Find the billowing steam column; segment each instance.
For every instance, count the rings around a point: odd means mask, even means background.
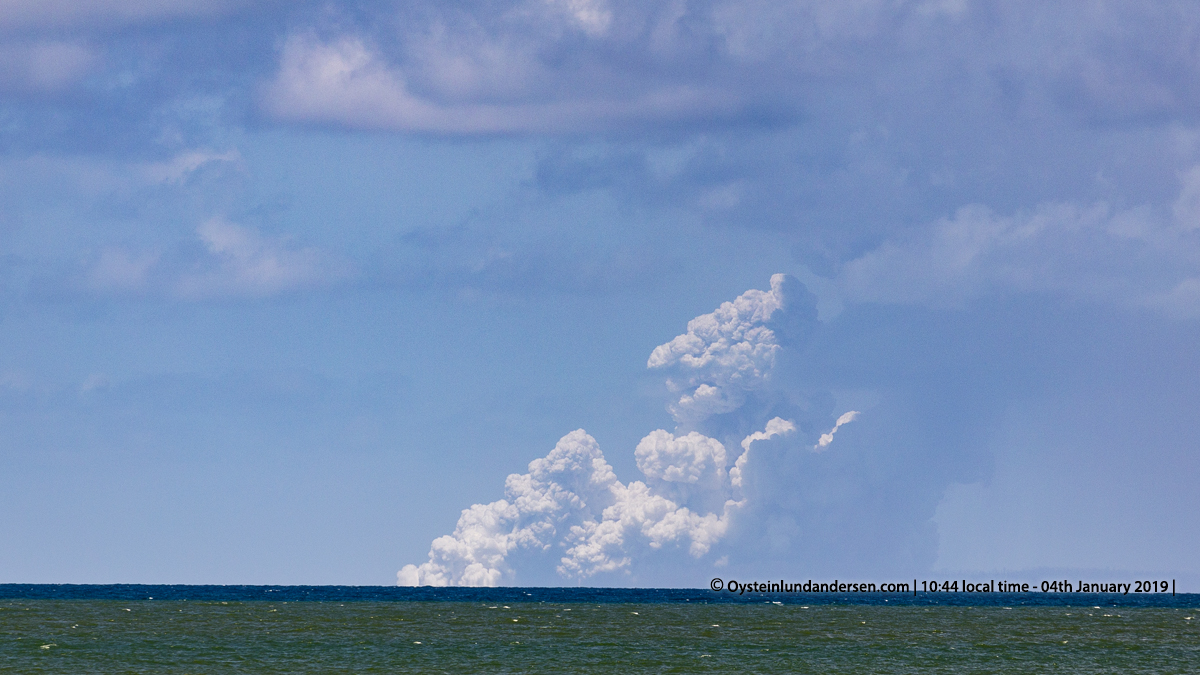
[[[718,557],[713,551],[738,523],[740,513],[753,512],[755,444],[812,437],[793,451],[826,450],[837,428],[853,420],[858,412],[845,413],[833,426],[828,394],[810,395],[776,385],[774,373],[789,348],[805,343],[818,326],[815,299],[796,279],[779,274],[772,277],[770,291],[751,290],[688,323],[687,332],[652,350],[647,367],[665,372],[672,399],[668,407],[677,424],[675,431],[653,430],[634,449],[642,479],[625,484],[618,480],[595,440],[582,429],[566,434],[547,456],[532,461],[526,474],[511,474],[505,481],[505,499],[464,509],[453,533],[433,540],[427,563],[407,565],[397,573],[399,585],[472,586],[555,583],[536,574],[552,569],[559,580],[576,582],[602,575],[646,576],[656,566],[728,564],[729,553]]]

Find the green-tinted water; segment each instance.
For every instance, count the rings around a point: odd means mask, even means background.
[[[641,672],[872,673],[1200,673],[1200,613],[1192,609],[935,607],[647,604],[489,604],[441,602],[325,603],[105,601],[83,600],[0,601],[0,671],[19,673],[479,673]]]

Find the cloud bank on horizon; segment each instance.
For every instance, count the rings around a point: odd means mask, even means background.
[[[778,273],[771,278],[771,291],[751,290],[688,323],[687,332],[654,349],[646,366],[671,373],[666,386],[676,397],[668,407],[677,424],[674,432],[658,429],[645,436],[633,451],[643,480],[621,483],[593,438],[580,428],[562,437],[548,456],[531,461],[528,474],[511,474],[505,482],[505,499],[464,509],[453,533],[433,540],[427,563],[405,565],[396,575],[400,586],[495,586],[536,580],[550,563],[561,580],[579,581],[647,569],[685,553],[694,559],[714,558],[713,550],[734,530],[748,528],[745,518],[760,518],[768,494],[787,489],[770,478],[782,474],[755,450],[760,442],[793,438],[818,417],[784,395],[788,383],[774,382],[773,373],[782,349],[800,349],[816,323],[815,299],[794,279]],[[790,445],[792,453],[828,449],[838,428],[854,420],[859,411],[847,411],[813,446]],[[729,565],[731,551],[712,561],[721,566]],[[780,414],[809,422],[800,427]]]

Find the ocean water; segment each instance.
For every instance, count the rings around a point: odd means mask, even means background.
[[[0,586],[0,672],[27,673],[995,673],[1200,673],[1200,596],[1036,594],[965,597],[961,594],[908,596],[734,595],[692,590],[614,589],[415,589],[320,587],[62,586]]]

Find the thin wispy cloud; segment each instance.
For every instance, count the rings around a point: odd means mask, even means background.
[[[3,0],[0,4],[0,29],[46,29],[111,27],[184,17],[206,17],[222,14],[245,4],[244,0],[99,0],[87,2],[74,2],[70,0]]]
[[[945,307],[961,305],[988,294],[1019,292],[1054,293],[1096,302],[1158,309],[1174,316],[1196,315],[1198,310],[1186,288],[1194,282],[1196,265],[1200,263],[1200,239],[1191,195],[1196,174],[1194,170],[1182,175],[1183,186],[1169,213],[1146,205],[1118,211],[1101,202],[1085,205],[1066,203],[1039,204],[1034,211],[1004,216],[978,204],[966,207],[901,240],[888,241],[845,264],[836,280],[846,297],[858,301],[914,303]]]
[[[52,40],[45,41],[0,43],[0,92],[34,94],[53,94],[66,91],[98,67],[101,60],[95,49],[84,43]]]
[[[113,246],[103,248],[86,270],[82,291],[108,296],[142,296],[193,301],[227,298],[265,298],[300,291],[326,287],[342,282],[351,276],[351,271],[345,262],[314,247],[298,245],[286,237],[270,237],[250,228],[215,217],[196,228],[196,240],[201,246],[200,251],[190,252],[185,248],[169,251],[136,251]]]
[[[549,73],[520,74],[526,63],[489,64],[504,81],[529,80],[528,90],[511,93],[486,91],[497,79],[470,72],[475,64],[438,62],[422,64],[436,74],[441,96],[414,93],[403,70],[389,64],[360,38],[344,37],[333,43],[321,43],[310,37],[295,36],[284,47],[279,75],[263,92],[263,108],[278,120],[314,123],[330,123],[357,129],[401,131],[440,134],[519,134],[568,133],[614,130],[631,123],[674,123],[681,119],[732,118],[740,105],[732,95],[700,85],[677,84],[644,92],[618,92],[612,96],[553,97],[545,102],[532,86]]]

